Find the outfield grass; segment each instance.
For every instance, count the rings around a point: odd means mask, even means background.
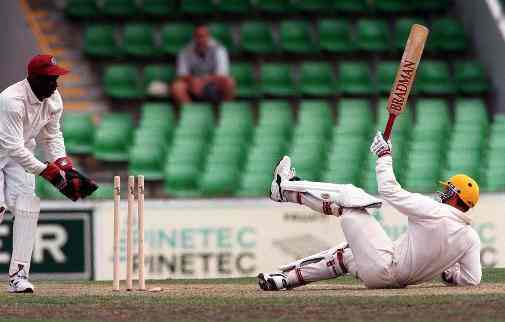
[[[141,292],[111,292],[111,282],[37,282],[37,294],[0,294],[0,321],[135,321],[308,321],[505,321],[505,269],[485,269],[481,286],[475,288],[447,287],[438,282],[397,290],[368,290],[352,278],[342,278],[314,284],[288,292],[263,292],[258,290],[254,278],[199,280],[169,280],[149,283],[165,288],[161,293]]]

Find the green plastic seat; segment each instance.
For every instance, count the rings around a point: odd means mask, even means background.
[[[87,27],[86,26],[84,37],[84,52],[88,55],[92,57],[101,58],[110,58],[120,56],[122,52],[115,38],[115,28],[110,25],[92,25]]]
[[[258,126],[265,124],[269,125],[274,124],[280,125],[282,124],[287,125],[293,123],[293,119],[292,110],[290,105],[288,101],[280,100],[264,100],[260,102],[259,109],[259,115]],[[258,131],[258,127],[255,129]]]
[[[267,23],[255,21],[246,21],[241,25],[240,34],[240,45],[243,50],[248,52],[260,54],[264,54],[271,53],[276,51],[276,46],[274,42],[270,25]]]
[[[374,6],[377,10],[390,13],[399,13],[404,12],[411,11],[415,8],[414,4],[408,1],[386,0],[375,0],[374,2]]]
[[[187,45],[191,39],[193,30],[194,29],[192,25],[183,23],[169,23],[171,24],[164,25],[161,31],[161,51],[166,54],[175,55]]]
[[[143,145],[135,145],[129,152],[129,160],[128,170],[130,175],[144,175],[145,179],[149,181],[158,180],[162,180],[164,177],[164,165],[165,151],[157,145],[141,144]]]
[[[481,99],[466,99],[460,98],[455,101],[454,108],[455,115],[454,120],[456,124],[461,123],[465,123],[466,128],[468,125],[466,124],[474,124],[476,127],[478,123],[484,123],[487,127],[488,120],[486,106],[485,102]]]
[[[110,161],[128,161],[128,150],[130,146],[133,131],[133,124],[131,115],[123,113],[110,113],[105,115],[104,116],[95,133],[93,151],[94,156],[97,160]]]
[[[269,195],[269,191],[272,178],[270,174],[247,173],[242,176],[240,185],[238,190],[236,191],[235,196],[240,197],[264,197]]]
[[[199,188],[202,194],[202,195],[211,197],[222,196],[228,196],[232,194],[237,189],[238,183],[238,171],[227,167],[221,167],[213,167],[207,168],[203,174],[199,183]]]
[[[88,154],[92,152],[95,127],[91,114],[86,113],[64,112],[62,129],[65,140],[65,147],[67,152],[73,154]]]
[[[197,190],[198,180],[201,170],[197,165],[189,163],[170,163],[166,165],[164,172],[164,182],[165,192],[169,194],[169,195],[176,194],[177,191],[186,191]]]
[[[122,18],[129,18],[135,16],[138,12],[137,5],[135,0],[103,0],[101,11],[104,15],[113,17]]]
[[[286,64],[278,63],[280,64],[272,63],[264,63],[261,67],[261,93],[274,96],[286,96],[295,95],[297,92],[297,88],[291,73],[290,65]]]
[[[292,2],[294,7],[295,8],[301,11],[305,11],[318,13],[322,13],[327,12],[332,10],[332,2],[327,0],[305,0],[301,1],[297,0],[299,1],[294,1]]]
[[[93,18],[99,15],[99,9],[97,5],[96,1],[91,0],[67,0],[65,7],[65,14],[73,18],[84,19],[88,19]]]
[[[446,128],[449,124],[449,118],[448,105],[446,100],[440,99],[422,99],[416,102],[416,125],[421,125],[429,129],[441,129]]]
[[[134,66],[128,65],[110,65],[106,67],[103,79],[105,93],[112,98],[123,99],[137,99],[143,97],[143,91],[141,87],[138,70]]]
[[[466,50],[468,46],[466,36],[462,25],[457,20],[449,18],[441,18],[433,21],[430,34],[430,38],[428,41],[427,48],[432,51],[462,51]]]
[[[319,41],[319,46],[322,50],[327,51],[331,53],[345,53],[354,51],[356,47],[352,38],[350,23],[345,20],[323,19],[318,21]]]
[[[236,95],[239,97],[255,97],[259,95],[258,82],[257,84],[254,66],[248,63],[235,63],[231,65],[231,74],[235,81],[236,85]]]
[[[251,4],[249,0],[219,0],[217,4],[217,10],[224,13],[229,13],[243,15],[249,14],[248,13],[250,9],[250,4]]]
[[[289,21],[283,21],[280,25],[279,29],[280,41],[280,46],[282,50],[288,53],[313,53],[318,51],[316,45],[312,39],[310,32],[310,27],[308,23],[304,21],[298,20],[293,20]]]
[[[114,195],[114,187],[112,183],[107,183],[99,182],[98,185],[98,189],[89,197],[93,200],[110,200]]]
[[[180,9],[182,13],[196,15],[209,15],[213,13],[216,9],[216,7],[213,1],[190,0],[181,0],[180,5]]]
[[[405,47],[409,34],[410,34],[410,30],[413,24],[417,24],[426,25],[426,23],[423,19],[419,18],[403,18],[396,20],[394,34],[394,47],[398,50],[403,51]],[[402,3],[399,0],[398,3]]]
[[[176,5],[176,0],[142,0],[140,9],[144,14],[153,16],[158,17],[164,17],[168,16],[173,15]]]
[[[377,52],[382,52],[390,50],[389,28],[385,20],[369,19],[362,19],[357,22],[356,31],[356,42],[359,49],[366,51]]]
[[[335,82],[333,76],[332,67],[330,64],[326,63],[304,62],[300,69],[300,92],[305,95],[312,95],[316,96],[331,95],[335,92]]]
[[[375,86],[372,82],[369,69],[368,64],[364,62],[341,62],[339,68],[337,84],[337,88],[339,92],[349,94],[373,94],[375,91]]]
[[[489,90],[489,84],[483,66],[477,62],[473,61],[461,61],[455,63],[454,68],[454,76],[459,93],[460,92],[466,94],[483,94]]]
[[[257,0],[254,2],[252,2],[253,6],[257,9],[264,12],[269,13],[276,13],[276,14],[295,11],[295,9],[291,1],[289,0]]]
[[[339,11],[337,12],[352,13],[360,13],[367,12],[369,9],[368,1],[366,0],[334,0],[333,3],[334,10]]]
[[[368,100],[360,99],[341,99],[338,104],[338,119],[337,123],[339,127],[346,128],[360,132],[365,132],[369,130],[373,123],[372,118],[372,114],[370,110],[370,103]]]
[[[124,27],[123,40],[123,48],[125,53],[132,56],[137,57],[147,57],[156,56],[158,53],[157,47],[155,43],[154,36],[154,31],[151,25],[145,24],[128,24]]]
[[[154,82],[161,82],[169,85],[170,82],[172,82],[175,76],[173,67],[169,65],[151,64],[144,67],[143,74],[143,86],[145,94],[149,95],[148,89],[150,85]],[[156,97],[166,97],[170,94],[168,92],[162,95],[157,94]]]
[[[393,84],[399,66],[398,62],[390,61],[381,62],[377,65],[377,69],[376,73],[377,77],[377,88],[380,93],[389,93]]]
[[[141,107],[141,114],[139,123],[139,127],[154,128],[158,129],[165,132],[166,136],[162,138],[166,140],[170,137],[174,129],[174,114],[173,109],[171,105],[167,103],[155,102],[145,102]]]
[[[237,133],[249,134],[253,127],[253,118],[251,108],[251,104],[248,102],[226,102],[221,105],[220,110],[220,115],[219,124],[230,132],[234,131]]]
[[[455,87],[453,82],[450,76],[448,64],[444,62],[440,61],[424,61],[419,66],[417,75],[416,80],[416,91],[428,94],[451,94],[455,93]]]
[[[224,23],[211,23],[208,27],[211,35],[230,52],[232,53],[237,51],[237,47],[234,42],[232,37],[232,33],[231,29],[229,25]]]

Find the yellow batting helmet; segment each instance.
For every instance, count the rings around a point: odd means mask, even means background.
[[[479,199],[479,187],[476,181],[470,177],[466,175],[462,174],[458,174],[453,176],[447,181],[441,183],[442,185],[446,186],[452,185],[455,189],[456,192],[459,197],[468,207],[473,208],[477,203]]]

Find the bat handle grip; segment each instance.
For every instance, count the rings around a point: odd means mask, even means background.
[[[396,115],[390,113],[389,116],[386,126],[384,130],[383,136],[386,141],[388,141],[390,137],[392,129],[392,127],[396,118]]]

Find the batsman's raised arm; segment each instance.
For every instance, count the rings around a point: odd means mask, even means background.
[[[376,174],[378,186],[378,190],[382,198],[390,203],[396,209],[400,212],[410,217],[427,218],[436,218],[440,203],[424,195],[409,192],[403,189],[396,179],[393,168],[393,160],[391,154],[391,143],[385,141],[381,133],[377,132],[370,149],[374,153],[378,156],[376,167]]]

